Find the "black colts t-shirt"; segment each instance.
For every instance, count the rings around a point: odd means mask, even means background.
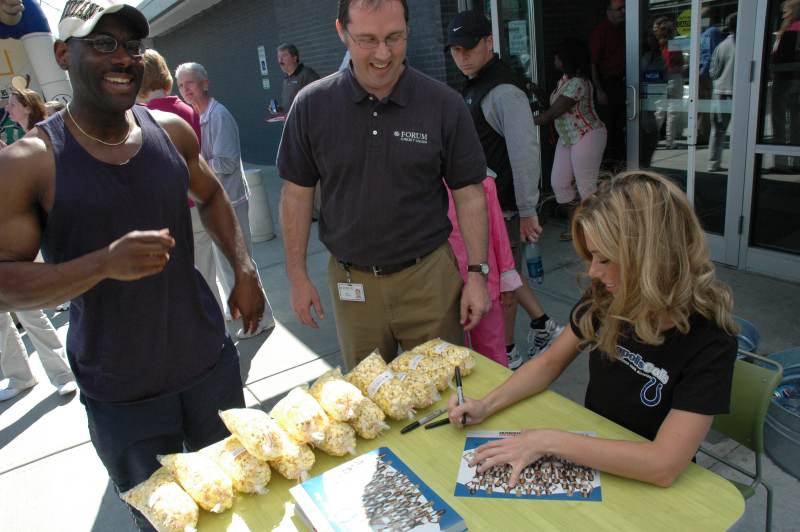
[[[585,397],[585,407],[653,441],[666,416],[672,408],[707,415],[723,414],[729,411],[732,376],[737,349],[736,339],[703,316],[695,314],[690,317],[690,331],[684,335],[674,328],[664,332],[664,342],[658,346],[648,345],[634,339],[632,331],[619,338],[617,347],[618,359],[614,360],[597,350],[591,351],[589,366],[590,378]],[[581,337],[572,308],[570,325],[577,336]]]

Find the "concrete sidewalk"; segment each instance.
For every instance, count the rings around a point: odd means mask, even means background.
[[[40,384],[10,401],[0,403],[0,529],[10,531],[134,531],[131,521],[109,482],[107,474],[91,446],[83,408],[76,396],[61,398],[47,381],[35,354],[33,367]],[[278,238],[255,245],[254,255],[275,314],[277,326],[270,334],[238,342],[247,404],[268,409],[291,388],[312,379],[341,362],[329,294],[325,284],[328,253],[319,242],[314,226],[309,247],[309,273],[320,293],[328,316],[316,331],[298,324],[291,310],[277,207],[281,183],[273,167],[262,167]],[[736,299],[736,314],[756,324],[763,338],[759,352],[768,353],[800,345],[800,320],[795,309],[800,298],[800,285],[720,267],[718,276],[732,286]],[[564,224],[556,221],[547,223],[542,241],[545,272],[544,285],[534,287],[547,313],[564,324],[578,295],[576,277],[583,270],[570,244],[559,242],[557,237]],[[766,480],[775,489],[774,531],[797,531],[800,527],[791,500],[800,500],[800,482],[787,475],[766,459]],[[581,404],[589,374],[585,354],[552,387],[557,391]],[[765,499],[763,489],[748,503],[743,523],[743,530],[763,530]],[[709,439],[716,449],[741,464],[752,463],[752,454],[713,434]],[[527,322],[520,314],[517,321],[517,339],[524,347]],[[67,326],[65,313],[51,314],[60,334],[65,336]],[[733,479],[733,473],[711,463],[700,462]],[[228,329],[234,334],[239,325],[233,322]],[[29,352],[33,351],[28,338],[24,338]]]

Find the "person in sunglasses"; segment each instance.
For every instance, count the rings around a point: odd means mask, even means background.
[[[143,40],[150,31],[145,17],[134,7],[106,0],[70,0],[66,4],[54,50],[58,65],[69,73],[75,95],[69,105],[0,153],[0,310],[42,308],[71,299],[67,354],[86,409],[91,440],[114,485],[122,492],[148,478],[159,466],[155,455],[198,449],[228,436],[216,412],[244,405],[238,353],[226,331],[223,316],[209,288],[193,264],[191,221],[186,198],[189,191],[199,206],[203,222],[238,274],[230,303],[235,314],[242,314],[245,328],[255,329],[264,311],[264,295],[231,206],[215,176],[199,154],[198,140],[192,128],[180,117],[134,105],[143,78]],[[46,264],[33,262],[41,245]],[[140,528],[150,529],[142,515],[136,515]]]

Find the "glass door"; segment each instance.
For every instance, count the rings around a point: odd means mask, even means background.
[[[800,280],[800,0],[760,0],[756,21],[757,30],[754,49],[752,97],[750,132],[755,141],[750,147],[746,166],[749,170],[746,186],[744,217],[746,221],[742,237],[741,259],[749,269],[793,280]]]
[[[536,63],[533,43],[535,42],[533,29],[531,0],[470,0],[460,3],[460,10],[473,9],[482,13],[492,22],[494,43],[494,48],[501,58],[515,70],[530,80],[536,80]]]
[[[737,81],[741,75],[735,67],[736,52],[744,48],[736,39],[739,0],[628,0],[626,4],[628,105],[628,166],[660,172],[680,184],[686,191],[706,232],[713,260],[735,265],[738,261],[738,237],[735,221],[740,207],[731,211],[731,183],[743,181],[744,158],[733,151],[738,142],[746,142],[746,121],[743,129],[736,129],[732,120],[740,100],[749,101],[747,90],[737,90]],[[736,236],[731,242],[725,239],[732,229]]]

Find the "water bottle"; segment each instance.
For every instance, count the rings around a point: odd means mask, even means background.
[[[535,242],[530,242],[525,249],[525,257],[528,275],[529,278],[538,284],[542,284],[544,274],[541,254],[541,250],[539,244]]]

